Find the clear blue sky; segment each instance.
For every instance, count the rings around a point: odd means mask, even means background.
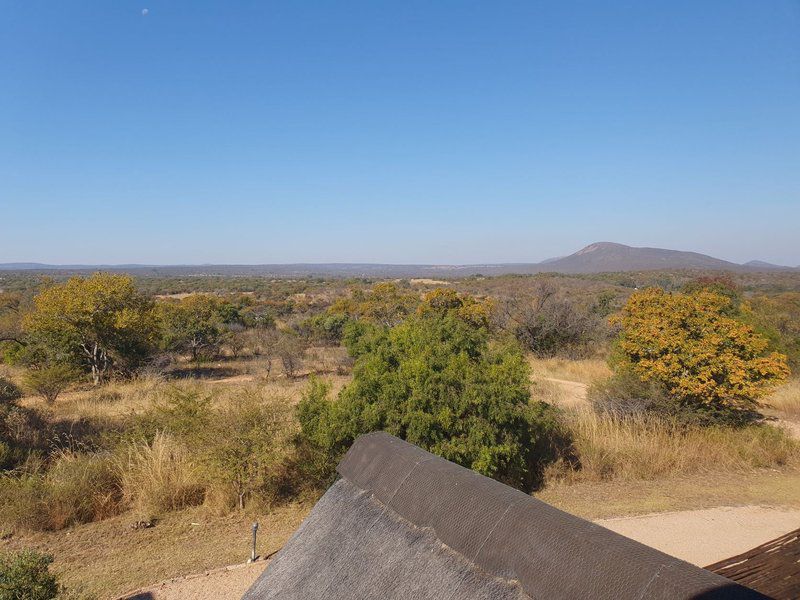
[[[0,262],[103,263],[432,262],[465,263],[536,260],[572,252],[593,240],[694,250],[738,261],[757,259],[800,265],[800,3],[796,0],[619,2],[527,1],[277,2],[144,0],[72,1],[4,1],[0,23]]]

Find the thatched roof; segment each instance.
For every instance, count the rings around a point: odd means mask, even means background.
[[[507,486],[449,462],[382,432],[360,437],[337,468],[341,477],[326,493],[245,596],[246,600],[366,599],[484,599],[488,600],[592,598],[596,600],[766,598],[754,591],[562,511]]]
[[[795,600],[800,598],[800,528],[787,534],[741,554],[710,565],[707,569],[757,590],[777,600]]]

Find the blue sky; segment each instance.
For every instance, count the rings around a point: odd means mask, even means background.
[[[359,2],[43,1],[15,0],[3,3],[0,44],[0,262],[103,263],[207,263],[336,262],[459,263],[536,261],[601,240],[700,251],[740,262],[755,258],[798,265],[800,256],[800,1],[508,2],[433,1]]]

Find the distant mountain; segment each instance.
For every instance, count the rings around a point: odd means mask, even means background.
[[[763,261],[757,260],[753,260],[743,264],[742,266],[745,267],[761,270],[789,270],[793,268],[782,265],[778,265],[771,263]]]
[[[760,261],[739,264],[694,252],[644,247],[633,247],[611,242],[600,242],[591,244],[569,256],[548,259],[539,263],[517,263],[454,265],[434,265],[353,263],[222,265],[52,265],[34,263],[12,263],[0,264],[0,271],[89,272],[100,270],[129,273],[143,277],[162,276],[247,276],[285,278],[325,277],[330,278],[363,278],[464,277],[477,275],[528,274],[544,272],[556,272],[568,274],[584,274],[610,272],[666,270],[741,271],[755,271],[798,270]]]
[[[624,271],[642,271],[668,269],[735,270],[742,268],[738,264],[698,253],[647,247],[639,248],[611,242],[598,242],[590,245],[569,256],[546,263],[547,271],[570,273],[590,273]]]

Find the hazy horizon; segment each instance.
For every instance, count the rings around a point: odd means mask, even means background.
[[[470,267],[486,265],[533,265],[568,256],[575,253],[570,252],[564,255],[550,256],[538,260],[524,261],[481,261],[472,263],[436,262],[419,263],[407,262],[392,262],[382,263],[374,261],[342,261],[330,262],[323,261],[259,263],[255,262],[227,263],[216,262],[196,263],[145,263],[130,261],[115,263],[100,262],[90,263],[49,263],[38,261],[0,261],[0,266],[13,265],[42,265],[46,267],[107,267],[114,268],[137,267],[227,267],[253,267],[274,265],[279,266],[304,265],[360,265],[415,266]],[[773,265],[800,269],[800,265],[773,263],[769,263]],[[742,264],[752,261],[768,262],[755,257],[743,262],[729,261],[738,264]],[[695,252],[689,249],[667,248],[659,248],[663,250],[675,250],[687,252]],[[576,252],[599,242],[594,242],[574,250]],[[707,255],[722,260],[729,260],[723,257]],[[640,248],[654,248],[645,246]]]
[[[585,5],[504,2],[481,5],[454,2],[386,4],[351,1],[310,6],[293,3],[131,2],[10,3],[0,24],[0,78],[0,263],[193,265],[325,263],[450,264],[532,263],[569,254],[597,240],[697,252],[738,263],[754,260],[800,266],[797,226],[800,216],[800,4],[786,0],[663,4],[589,3]]]

